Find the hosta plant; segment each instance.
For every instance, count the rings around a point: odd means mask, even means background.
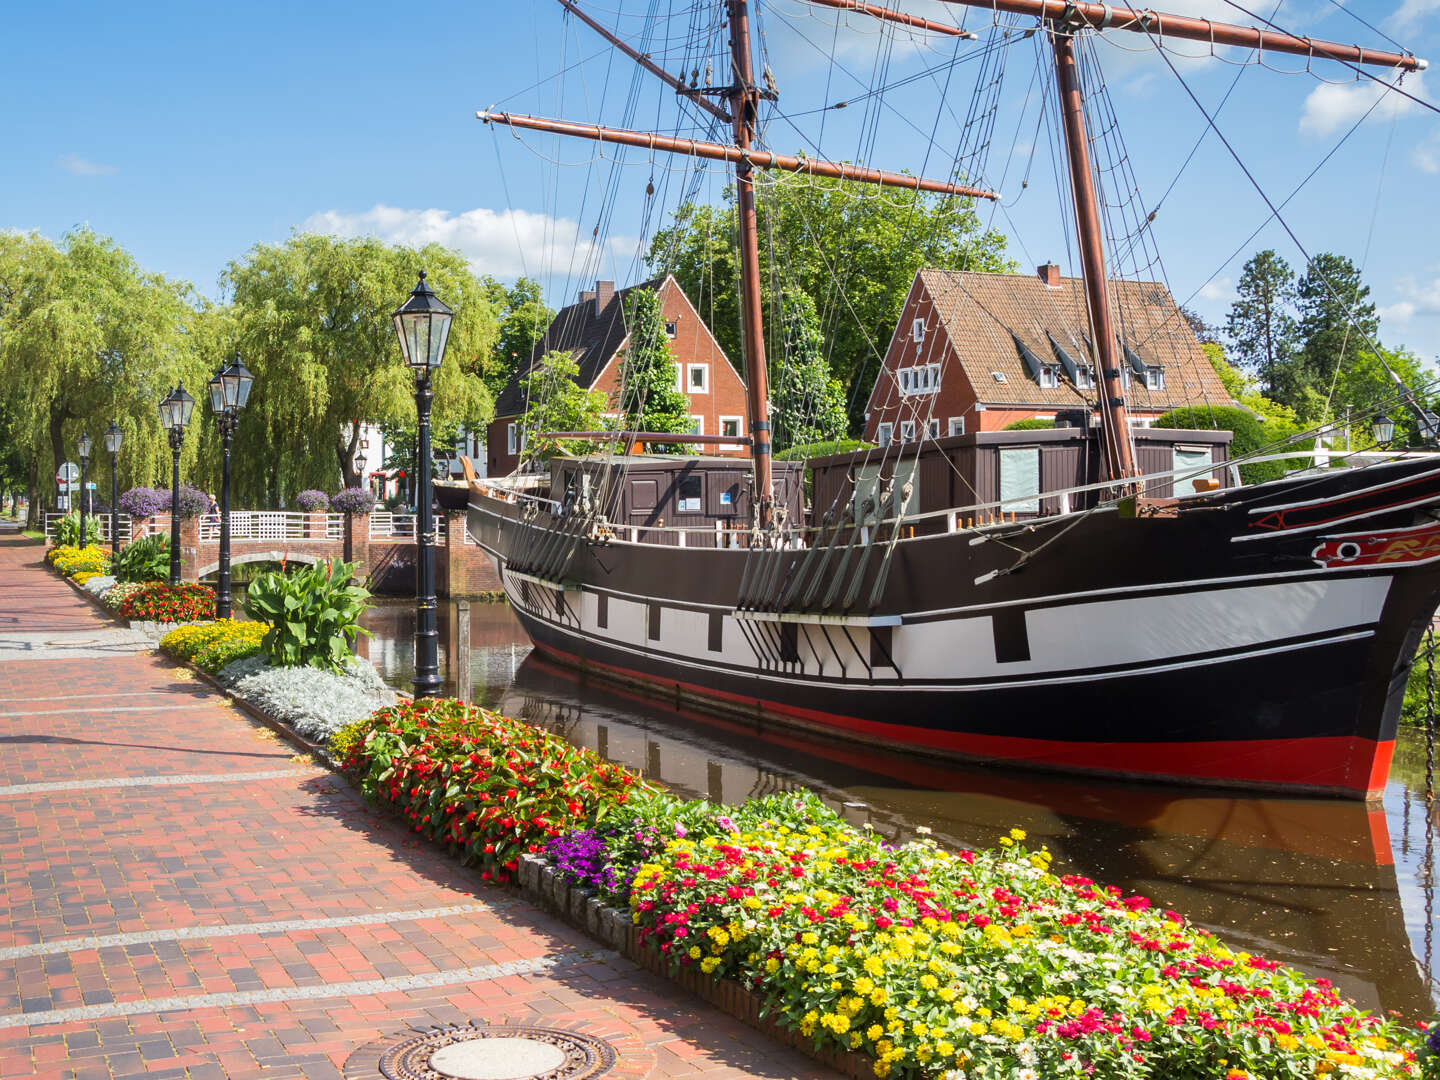
[[[155,533],[136,540],[123,548],[115,559],[113,568],[117,580],[124,582],[162,581],[167,579],[169,570],[169,542],[165,534]]]
[[[79,543],[80,531],[80,519],[78,513],[71,513],[57,523],[55,531],[55,538],[58,546],[74,546]],[[98,544],[100,537],[100,526],[96,517],[90,513],[85,520],[85,544]]]
[[[261,651],[275,666],[314,666],[340,672],[346,671],[357,634],[368,634],[358,623],[368,606],[370,592],[352,581],[353,564],[333,560],[288,572],[274,571],[258,575],[250,584],[242,605],[250,618],[268,625]]]

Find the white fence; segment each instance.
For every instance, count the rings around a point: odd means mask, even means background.
[[[337,513],[313,513],[278,511],[232,511],[230,515],[230,537],[232,542],[246,541],[313,540],[341,540],[344,535],[344,515]],[[203,514],[199,524],[199,542],[204,543],[218,543],[220,539],[220,514]]]
[[[109,513],[95,514],[87,514],[87,532],[90,519],[96,520],[99,524],[101,541],[105,544],[109,544],[111,537],[111,521]],[[44,522],[46,541],[50,544],[54,543],[56,531],[60,521],[69,515],[61,513],[47,513]],[[131,542],[133,525],[129,515],[119,513],[117,523],[120,542],[124,544]],[[141,522],[140,535],[145,535],[145,523]]]

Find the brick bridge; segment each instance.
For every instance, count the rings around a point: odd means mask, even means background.
[[[316,562],[345,555],[346,514],[232,510],[231,519],[231,567],[258,562]],[[379,512],[353,516],[349,522],[352,557],[374,592],[413,592],[416,561],[415,516]],[[492,562],[465,532],[465,511],[447,511],[437,515],[436,578],[438,596],[473,596],[501,588]],[[180,521],[182,578],[193,581],[211,577],[218,571],[220,526],[218,515],[207,515]],[[122,517],[120,528],[122,547],[134,536],[170,532],[169,514],[161,514],[133,525]],[[103,533],[108,542],[108,515],[100,515]]]

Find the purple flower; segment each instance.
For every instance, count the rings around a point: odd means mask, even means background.
[[[674,827],[674,832],[677,837],[683,838],[687,835],[687,831],[683,824],[677,822]]]
[[[552,856],[558,869],[582,884],[597,889],[613,890],[618,883],[614,868],[609,865],[605,843],[595,830],[585,829],[568,833],[553,839],[547,845],[546,852]]]
[[[299,492],[296,498],[296,504],[299,510],[306,512],[323,512],[328,510],[330,506],[330,500],[325,492],[315,489],[308,489]]]
[[[334,511],[339,513],[362,514],[369,513],[375,505],[375,500],[372,492],[362,487],[355,487],[342,490],[330,498],[330,508]]]
[[[1427,1039],[1426,1044],[1429,1050],[1436,1055],[1440,1055],[1440,1024],[1433,1026]]]
[[[135,487],[124,492],[119,499],[119,509],[133,518],[142,519],[151,517],[170,508],[170,492],[144,487]]]

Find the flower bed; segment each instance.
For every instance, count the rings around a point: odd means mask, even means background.
[[[100,598],[103,605],[112,612],[118,613],[119,608],[132,596],[144,587],[144,583],[134,582],[119,582],[103,592]]]
[[[108,573],[110,566],[110,552],[105,548],[92,544],[81,548],[70,545],[62,545],[51,549],[46,555],[46,559],[55,570],[65,576],[72,577],[79,573],[103,574]]]
[[[212,619],[215,609],[215,593],[211,587],[197,584],[185,584],[173,586],[160,582],[145,582],[126,592],[113,609],[120,617],[155,622],[187,622]],[[107,598],[116,591],[112,589]]]
[[[193,662],[204,671],[215,674],[228,664],[257,654],[266,629],[265,625],[252,622],[225,619],[175,628],[160,641],[160,650],[180,659]]]
[[[582,825],[602,819],[637,793],[653,797],[657,791],[627,769],[609,763],[551,733],[455,700],[418,700],[387,709],[337,735],[331,749],[343,765],[358,772],[362,789],[370,798],[392,802],[413,822],[415,831],[461,848],[465,862],[480,865],[483,879],[506,882],[514,876],[521,853],[542,851],[549,840]]]
[[[262,656],[252,655],[227,664],[217,672],[217,679],[233,692],[273,718],[283,722],[309,741],[323,744],[344,727],[368,719],[377,709],[395,704],[395,694],[382,682],[369,662],[353,659],[344,672],[306,666],[284,667],[271,666]],[[203,651],[196,656],[196,664],[202,664]],[[208,649],[218,649],[223,646],[213,645]]]
[[[93,576],[82,583],[86,592],[95,597],[100,598],[116,585],[116,578],[108,575]]]
[[[874,1075],[955,1080],[1034,1080],[1073,1076],[1196,1080],[1340,1077],[1440,1077],[1440,1045],[1425,1051],[1422,1032],[1365,1013],[1342,999],[1331,984],[1225,944],[1179,915],[1079,876],[1055,874],[1048,851],[1029,849],[1016,829],[990,851],[946,852],[927,839],[897,846],[850,826],[809,794],[774,796],[731,810],[675,799],[545,732],[453,702],[420,702],[341,732],[331,744],[370,797],[396,803],[419,832],[456,847],[497,881],[509,878],[516,855],[544,844],[556,866],[610,903],[627,906],[640,938],[678,967],[744,984],[780,1022],[823,1048],[868,1055]]]

